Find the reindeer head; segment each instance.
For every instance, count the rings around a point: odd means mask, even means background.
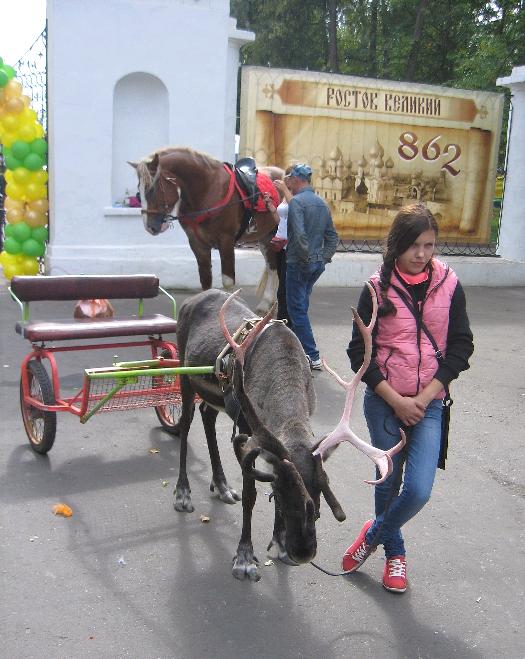
[[[316,456],[307,445],[295,448],[292,457],[284,444],[263,425],[245,391],[244,384],[244,365],[246,352],[269,321],[273,312],[273,307],[257,325],[240,346],[235,342],[227,329],[224,317],[225,309],[239,290],[227,299],[220,311],[219,317],[223,334],[236,354],[236,367],[234,373],[235,392],[246,420],[252,431],[252,436],[238,435],[234,440],[234,449],[244,474],[257,480],[271,483],[277,511],[283,522],[285,531],[284,544],[289,557],[299,563],[308,562],[315,557],[317,545],[316,540],[315,523],[319,516],[321,492],[337,519],[342,522],[346,516],[330,488],[327,475],[323,467],[321,456]],[[255,468],[255,461],[260,456],[273,468],[267,472]]]

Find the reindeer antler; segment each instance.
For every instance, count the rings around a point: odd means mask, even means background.
[[[361,440],[349,427],[350,418],[355,391],[364,374],[368,368],[371,360],[372,350],[372,331],[376,322],[378,305],[376,292],[372,285],[367,283],[372,299],[373,308],[370,323],[365,325],[356,310],[352,307],[353,318],[363,337],[365,348],[363,363],[358,371],[350,382],[346,382],[334,371],[329,367],[323,358],[323,364],[325,368],[347,392],[344,410],[341,419],[334,430],[322,441],[314,452],[314,455],[322,455],[328,449],[337,445],[343,441],[347,441],[368,456],[376,465],[381,475],[379,480],[364,480],[369,484],[376,485],[382,483],[392,472],[392,457],[402,449],[406,442],[406,435],[400,428],[401,440],[394,447],[386,451],[378,449]]]
[[[225,316],[225,311],[232,300],[239,294],[241,289],[239,289],[229,296],[222,306],[219,312],[220,325],[224,336],[233,349],[239,368],[239,373],[236,379],[236,387],[235,392],[244,415],[253,433],[253,437],[248,441],[244,438],[234,443],[235,452],[243,470],[249,471],[253,466],[253,461],[258,454],[254,449],[259,446],[259,453],[264,449],[280,459],[289,459],[289,454],[282,442],[269,431],[261,422],[244,388],[244,362],[247,350],[255,341],[272,317],[276,304],[274,304],[270,310],[256,325],[240,345],[233,339],[226,325]]]
[[[226,325],[224,314],[226,309],[234,298],[240,293],[242,289],[238,289],[228,297],[222,306],[219,312],[219,319],[221,328],[224,336],[229,344],[233,349],[239,364],[244,367],[244,361],[247,350],[254,342],[257,337],[268,323],[272,317],[277,303],[274,303],[268,312],[257,324],[241,344],[237,344],[230,334]]]

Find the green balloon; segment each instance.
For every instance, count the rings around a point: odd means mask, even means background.
[[[30,227],[24,222],[20,222],[16,224],[15,223],[12,233],[13,236],[18,242],[23,243],[27,240],[32,237],[32,232]]]
[[[11,154],[6,154],[5,153],[4,158],[5,167],[10,170],[13,170],[19,167],[23,167],[23,163],[16,158]]]
[[[5,236],[8,237],[13,237],[13,230],[16,225],[15,225],[7,223],[5,225]]]
[[[4,63],[3,59],[2,58],[1,56],[0,59],[0,67],[2,67]]]
[[[0,88],[6,87],[5,86],[9,82],[9,78],[3,67],[2,66],[0,69]]]
[[[7,75],[9,80],[13,79],[16,75],[16,70],[11,66],[7,64],[3,64],[3,68]]]
[[[30,153],[23,159],[23,166],[32,171],[36,171],[42,168],[45,162],[43,157],[35,153]]]
[[[29,143],[19,140],[12,143],[11,150],[12,154],[18,159],[22,161],[31,153],[31,147]]]
[[[35,257],[39,257],[44,255],[45,251],[45,245],[39,242],[32,238],[30,238],[22,244],[22,250],[25,255]]]
[[[35,228],[34,228],[31,233],[31,237],[40,243],[44,243],[47,241],[48,237],[48,229],[45,227],[40,226]]]
[[[22,246],[17,240],[12,237],[7,237],[4,242],[4,248],[7,253],[15,255],[20,253],[22,250]]]
[[[48,147],[46,140],[42,138],[37,138],[29,145],[32,153],[35,153],[43,157],[47,153]]]

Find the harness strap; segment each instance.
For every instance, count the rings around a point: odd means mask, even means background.
[[[226,163],[223,163],[224,170],[227,172],[230,178],[228,189],[224,197],[219,201],[217,205],[204,211],[197,215],[191,212],[191,220],[189,213],[187,217],[181,214],[178,218],[180,222],[195,229],[195,226],[202,223],[207,219],[214,217],[219,214],[230,201],[235,187],[235,176],[232,170],[228,167]]]

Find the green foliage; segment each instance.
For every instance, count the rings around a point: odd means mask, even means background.
[[[512,67],[525,64],[525,0],[339,0],[336,4],[336,17],[337,48],[338,73],[446,85],[460,88],[496,91],[496,78],[510,74]],[[237,18],[239,27],[254,31],[257,35],[254,43],[243,46],[242,63],[283,68],[330,71],[329,15],[329,0],[231,0],[231,14]],[[504,154],[506,131],[505,125],[502,134],[501,165]],[[505,118],[509,112],[506,102]]]

